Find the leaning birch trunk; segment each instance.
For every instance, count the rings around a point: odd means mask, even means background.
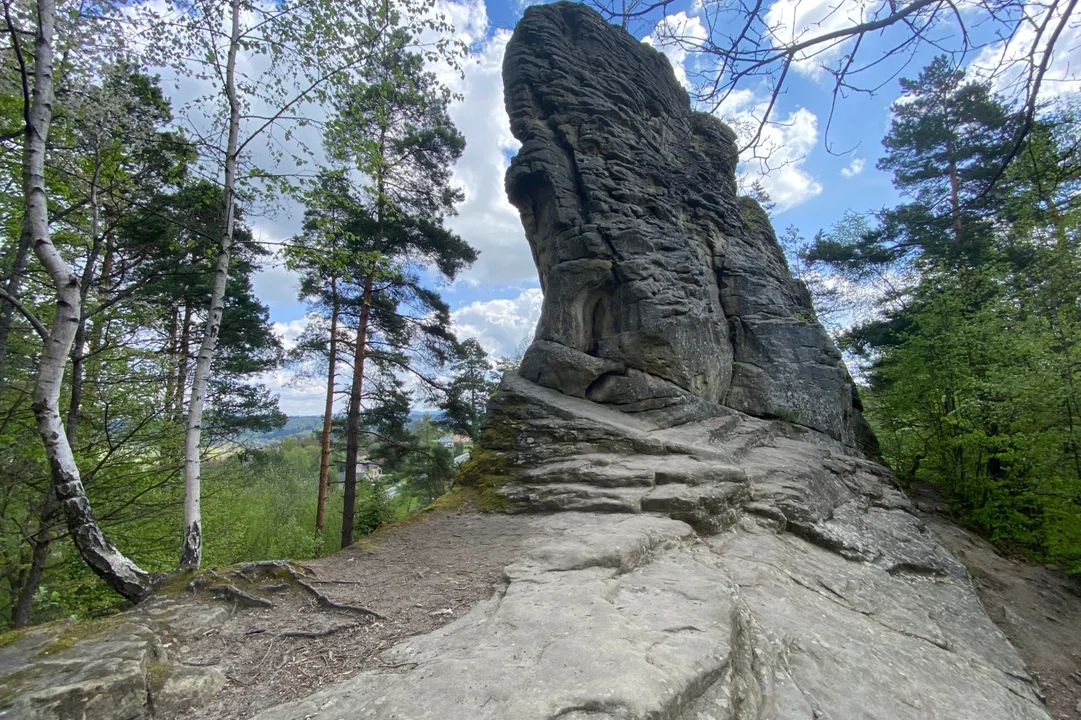
[[[225,161],[224,196],[224,227],[221,237],[208,315],[199,352],[196,359],[186,426],[185,449],[185,485],[183,546],[179,564],[181,569],[197,569],[201,563],[202,543],[201,518],[201,424],[209,375],[217,344],[222,317],[228,277],[235,211],[235,175],[238,146],[240,111],[235,82],[235,71],[240,35],[240,0],[231,0],[231,17],[232,23],[225,79],[225,90],[230,108],[228,138]]]
[[[52,243],[49,233],[46,186],[44,172],[46,141],[51,120],[53,96],[53,49],[56,7],[55,0],[39,0],[35,55],[34,89],[26,130],[28,134],[23,161],[24,220],[35,254],[50,277],[57,295],[55,318],[50,334],[43,347],[32,403],[50,467],[56,500],[64,510],[70,532],[81,555],[93,571],[122,596],[134,600],[143,597],[149,585],[150,577],[114,547],[104,535],[90,507],[59,410],[59,401],[67,361],[81,317],[81,296],[78,279]]]

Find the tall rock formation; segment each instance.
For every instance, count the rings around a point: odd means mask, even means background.
[[[709,405],[722,405],[757,416],[785,418],[855,446],[861,425],[855,391],[835,346],[816,321],[807,288],[791,276],[766,214],[751,198],[737,198],[735,176],[737,153],[734,132],[713,116],[691,110],[687,94],[676,81],[665,57],[582,8],[563,7],[520,24],[504,59],[505,97],[513,133],[523,144],[506,177],[507,193],[522,217],[546,297],[534,343],[525,356],[521,374],[537,384],[635,413],[646,411],[664,423],[686,422],[710,411]]]
[[[888,472],[861,453],[873,441],[860,418],[856,393],[837,352],[815,319],[805,287],[791,278],[766,216],[754,202],[736,197],[734,137],[720,121],[692,111],[665,58],[580,4],[558,3],[528,7],[507,47],[504,69],[506,104],[522,148],[507,174],[508,195],[521,212],[545,293],[542,317],[519,374],[507,374],[490,405],[488,427],[458,481],[477,489],[482,506],[520,512],[538,535],[532,549],[504,571],[505,585],[497,595],[439,631],[400,644],[382,657],[384,667],[260,716],[262,720],[357,718],[568,720],[766,720],[1046,720],[1048,716],[1018,655],[987,617],[961,564],[929,533]]]

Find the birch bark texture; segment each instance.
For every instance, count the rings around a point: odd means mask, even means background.
[[[137,600],[145,594],[150,584],[149,575],[112,545],[104,534],[90,506],[59,409],[59,402],[67,362],[81,319],[83,299],[78,278],[52,242],[49,230],[47,187],[45,177],[46,144],[52,117],[54,94],[53,76],[56,15],[56,0],[38,0],[34,49],[33,93],[27,117],[22,176],[24,199],[24,232],[28,234],[35,255],[48,274],[56,294],[55,319],[43,347],[32,399],[34,413],[50,467],[55,497],[64,512],[71,535],[81,555],[95,574],[126,599]]]
[[[201,487],[201,435],[207,385],[216,349],[224,306],[233,238],[236,190],[236,175],[241,109],[237,94],[236,77],[237,56],[241,40],[240,31],[241,0],[230,0],[231,24],[224,87],[229,106],[228,138],[225,156],[224,199],[224,228],[221,236],[209,309],[202,340],[196,360],[186,422],[184,475],[185,481],[183,543],[179,565],[181,569],[196,569],[200,566],[202,554]]]

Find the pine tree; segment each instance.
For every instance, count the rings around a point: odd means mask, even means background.
[[[442,406],[444,414],[443,422],[455,432],[466,435],[475,441],[479,438],[486,414],[488,399],[497,386],[498,379],[493,371],[488,355],[476,339],[471,338],[462,342],[459,359],[453,366],[446,399]]]
[[[354,253],[359,261],[354,275],[361,286],[359,310],[355,319],[352,363],[353,368],[346,422],[346,469],[341,547],[352,544],[357,460],[362,429],[361,417],[366,362],[372,357],[416,376],[425,388],[432,389],[434,384],[407,357],[425,355],[428,362],[446,363],[455,343],[450,327],[450,310],[436,292],[423,287],[417,269],[430,265],[448,280],[476,258],[476,251],[442,224],[463,196],[451,183],[451,167],[464,150],[464,140],[446,113],[451,94],[424,65],[423,56],[411,50],[416,38],[403,28],[385,34],[363,83],[353,86],[341,96],[327,134],[327,150],[333,159],[361,171],[367,179],[362,200],[375,226]]]

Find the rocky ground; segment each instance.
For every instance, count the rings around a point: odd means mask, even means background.
[[[426,513],[415,521],[383,530],[340,554],[303,564],[314,572],[309,582],[335,603],[368,608],[383,617],[321,607],[312,596],[295,593],[276,599],[274,608],[236,609],[218,628],[176,650],[176,658],[183,663],[218,665],[229,679],[224,689],[211,703],[177,717],[206,719],[247,718],[263,709],[298,698],[352,676],[363,669],[390,669],[378,653],[409,637],[432,631],[463,615],[474,603],[487,598],[502,584],[502,569],[513,561],[533,532],[532,525],[504,515],[476,513],[466,510]],[[312,633],[307,638],[289,633]]]
[[[927,525],[967,567],[987,613],[1019,651],[1030,673],[1040,685],[1052,716],[1059,720],[1081,720],[1081,582],[1065,576],[1056,569],[1028,562],[1022,558],[1005,554],[974,533],[963,528],[944,516],[944,507],[932,486],[922,484],[914,490],[914,501],[924,511]]]
[[[533,524],[503,514],[477,514],[467,502],[463,508],[424,513],[405,523],[383,529],[341,553],[308,563],[247,569],[243,575],[222,571],[207,584],[230,584],[240,593],[233,598],[205,587],[195,593],[187,589],[188,578],[180,578],[140,609],[90,624],[58,623],[0,637],[0,718],[64,720],[71,717],[123,720],[146,717],[215,720],[248,718],[266,708],[304,696],[370,668],[394,671],[379,658],[380,652],[411,636],[427,633],[454,620],[502,586],[502,570],[518,556],[535,531]],[[329,603],[298,586],[287,566]],[[254,606],[247,596],[268,602],[268,606]]]
[[[237,610],[215,631],[180,650],[179,657],[187,663],[218,662],[229,678],[226,687],[214,701],[195,711],[178,714],[177,718],[246,718],[263,709],[298,698],[351,677],[363,670],[395,670],[395,661],[380,658],[380,652],[409,637],[438,629],[505,586],[501,571],[527,547],[550,535],[543,522],[499,515],[455,512],[431,514],[418,523],[384,532],[375,547],[359,547],[310,564],[330,596],[339,602],[361,604],[388,616],[388,620],[360,621],[349,613],[320,611],[312,602],[286,603],[269,610]],[[1078,584],[1051,569],[1002,555],[983,539],[936,514],[924,515],[928,525],[968,567],[987,612],[1018,649],[1046,697],[1048,708],[1056,720],[1081,719],[1081,600]],[[281,634],[299,629],[341,626],[352,627],[322,638],[286,638]]]
[[[180,622],[175,613],[157,609],[148,614],[168,619],[171,628],[160,635],[161,655],[182,672],[169,679],[154,678],[158,664],[150,663],[151,685],[164,698],[165,682],[184,692],[211,690],[214,698],[196,709],[156,707],[155,718],[244,719],[352,678],[362,672],[407,673],[416,666],[400,653],[402,640],[430,633],[465,615],[476,603],[500,602],[507,589],[505,567],[530,554],[550,562],[562,553],[584,558],[592,549],[567,544],[578,532],[573,514],[531,518],[477,513],[468,508],[425,514],[416,521],[388,529],[342,553],[307,564],[297,572],[333,603],[368,609],[384,617],[321,606],[314,595],[291,588],[279,592],[273,578],[235,579],[237,590],[270,599],[274,607],[252,607],[204,594],[182,595],[191,607]],[[1014,643],[1046,697],[1047,706],[1056,720],[1081,719],[1081,595],[1076,584],[1052,569],[1002,555],[983,540],[934,513],[924,514],[927,524],[968,567],[989,615]],[[30,637],[22,643],[35,664],[63,667],[64,651],[92,656],[105,650],[134,658],[133,649],[146,631],[134,631],[136,617],[109,625],[114,635],[106,645],[64,632]],[[0,674],[25,672],[28,665],[15,646],[0,648]],[[141,696],[131,683],[123,683],[109,702],[137,708]],[[704,622],[695,621],[694,629],[673,633],[668,627],[661,632],[695,648],[696,636],[709,630]],[[641,597],[646,584],[636,580],[627,591],[627,607]],[[642,562],[632,545],[615,543],[631,564]],[[221,673],[222,683],[209,683],[198,672],[209,667]],[[612,516],[613,529],[640,522],[627,516]],[[103,671],[118,675],[118,662],[102,657]],[[84,672],[78,682],[91,682],[93,673]],[[596,549],[607,540],[596,538],[589,543]],[[571,593],[573,583],[559,591]],[[395,653],[382,652],[399,644]],[[554,654],[559,644],[544,651]]]

